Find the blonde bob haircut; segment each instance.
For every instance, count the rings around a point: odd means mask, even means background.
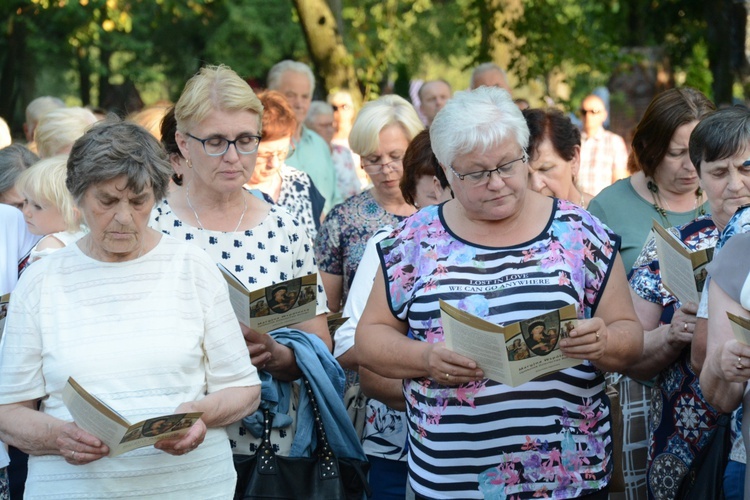
[[[396,95],[386,95],[365,104],[358,114],[349,136],[350,149],[362,157],[370,155],[379,148],[379,135],[382,130],[391,125],[399,125],[404,132],[409,142],[421,131],[425,128],[413,106],[403,98]]]
[[[98,121],[97,117],[88,109],[80,107],[71,107],[52,110],[41,118],[34,132],[34,137],[40,159],[62,154],[67,154],[76,140],[83,135],[89,127]]]
[[[206,66],[202,68],[192,77],[188,80],[178,101],[175,106],[175,115],[178,131],[185,133],[205,119],[210,113],[217,110],[226,111],[250,111],[257,114],[259,133],[261,125],[263,106],[249,84],[234,71],[226,65]]]
[[[41,160],[22,172],[17,181],[16,188],[28,201],[36,203],[46,208],[51,207],[56,208],[61,214],[66,226],[66,230],[72,232],[79,231],[82,220],[72,195],[66,186],[67,168],[67,155],[58,155]]]

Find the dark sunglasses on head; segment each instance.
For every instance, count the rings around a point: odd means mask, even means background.
[[[595,115],[600,113],[603,111],[601,110],[589,110],[581,108],[579,111],[579,113],[583,116],[585,116],[590,113]]]

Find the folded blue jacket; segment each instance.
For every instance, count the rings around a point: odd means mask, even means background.
[[[276,341],[292,349],[295,354],[297,365],[309,382],[318,407],[329,444],[336,456],[366,460],[360,441],[350,420],[343,402],[343,395],[345,380],[344,372],[323,341],[315,335],[288,328],[284,328],[270,332]],[[315,426],[311,403],[305,387],[300,381],[284,382],[274,379],[266,372],[261,371],[261,408],[265,408],[274,413],[273,427],[285,427],[291,424],[292,419],[289,415],[291,388],[292,383],[300,383],[300,395],[297,413],[296,433],[291,448],[289,457],[310,457],[317,446]],[[263,410],[259,410],[243,419],[243,425],[256,437],[261,437],[263,428]]]

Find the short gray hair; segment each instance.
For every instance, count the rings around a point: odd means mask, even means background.
[[[333,107],[328,103],[324,101],[315,100],[317,101],[312,101],[308,110],[305,120],[305,125],[309,127],[317,116],[323,114],[329,114],[333,115]]]
[[[494,87],[483,87],[470,91],[458,91],[437,114],[430,127],[430,137],[433,151],[439,162],[446,167],[453,164],[455,157],[477,151],[484,152],[512,135],[520,147],[526,150],[529,142],[529,130],[525,119],[507,91]]]
[[[310,94],[313,95],[315,88],[315,78],[313,73],[309,66],[303,63],[291,60],[283,60],[272,67],[269,72],[267,78],[267,85],[270,90],[278,90],[280,85],[280,80],[284,73],[289,72],[294,72],[304,74],[309,79],[310,85]]]
[[[139,194],[151,186],[156,202],[160,202],[166,195],[172,170],[165,151],[153,135],[141,126],[130,122],[109,119],[95,125],[74,143],[68,159],[66,185],[78,204],[89,187],[95,184],[109,181],[124,175],[127,179],[127,188]]]
[[[750,144],[750,110],[744,107],[736,106],[718,110],[707,116],[700,121],[691,134],[689,142],[689,151],[691,160],[699,175],[701,163],[705,161],[711,162],[728,158],[740,153]]]
[[[0,196],[4,193],[15,186],[16,181],[21,173],[32,165],[39,161],[39,157],[23,145],[17,144],[13,144],[4,148],[0,149]]]
[[[47,113],[56,109],[65,107],[65,103],[60,98],[49,96],[41,96],[31,101],[26,107],[25,112],[26,123],[30,125],[34,125]]]
[[[475,88],[474,84],[476,77],[487,72],[495,71],[500,73],[507,82],[507,75],[506,71],[496,64],[492,62],[486,62],[479,65],[473,70],[470,81],[470,86],[472,89]]]

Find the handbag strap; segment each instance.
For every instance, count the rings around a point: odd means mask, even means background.
[[[310,384],[306,377],[302,377],[311,405],[318,444],[314,453],[318,456],[321,479],[340,477],[340,473],[337,460],[329,444],[318,405]],[[260,474],[273,475],[277,470],[277,458],[271,440],[271,429],[274,415],[267,409],[263,408],[264,426],[262,441],[256,453],[257,461],[257,469]]]
[[[302,377],[312,408],[318,441],[316,452],[320,460],[320,472],[323,479],[327,478],[338,477],[340,474],[337,461],[332,449],[329,444],[318,405],[310,384],[306,377]]]

